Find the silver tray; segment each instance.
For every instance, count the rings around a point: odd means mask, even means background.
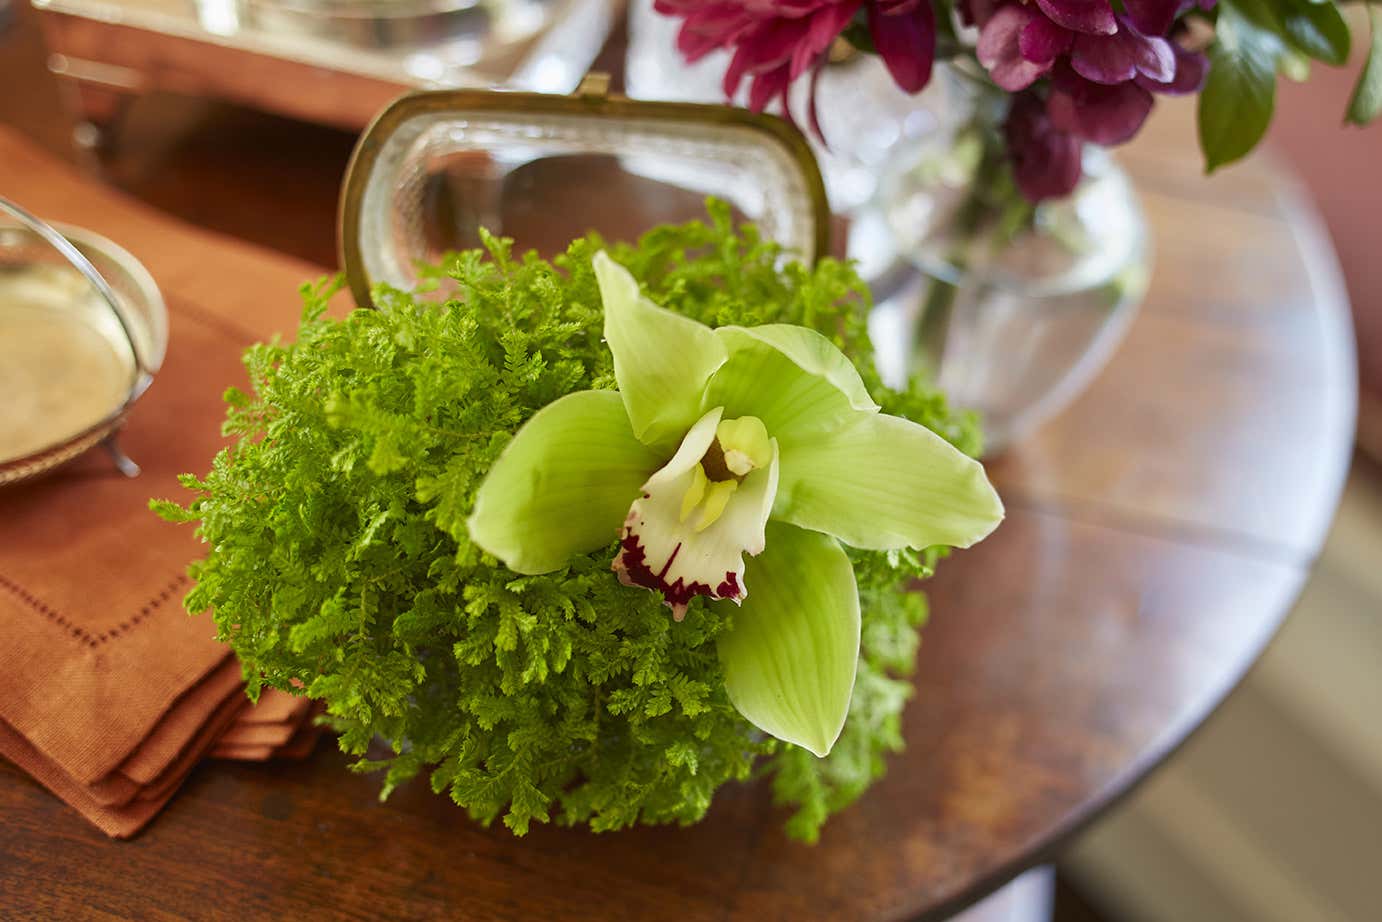
[[[7,409],[0,416],[0,487],[29,479],[104,444],[122,472],[133,477],[140,469],[115,446],[114,437],[132,405],[146,391],[162,361],[167,345],[167,316],[163,299],[151,276],[132,255],[108,239],[80,228],[49,225],[11,202],[0,197],[0,398]]]

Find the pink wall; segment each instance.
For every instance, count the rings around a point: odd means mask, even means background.
[[[1306,181],[1328,225],[1345,274],[1355,317],[1366,418],[1368,402],[1382,407],[1382,119],[1366,128],[1342,125],[1342,117],[1360,66],[1337,70],[1316,63],[1307,85],[1281,80],[1278,91],[1277,114],[1269,138],[1278,153],[1285,154]],[[1360,432],[1360,441],[1382,444],[1382,433]],[[1367,28],[1355,33],[1355,40],[1366,45]],[[1376,423],[1364,418],[1363,430]]]

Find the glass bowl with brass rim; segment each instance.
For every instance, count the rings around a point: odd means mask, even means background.
[[[358,306],[372,305],[371,289],[380,283],[412,292],[431,279],[419,267],[441,264],[448,254],[482,245],[479,228],[512,239],[518,250],[554,255],[591,230],[611,240],[630,240],[655,227],[705,217],[705,198],[712,195],[729,206],[737,220],[754,222],[762,235],[808,265],[829,251],[830,215],[820,171],[807,141],[795,127],[775,117],[720,105],[632,100],[609,91],[609,76],[592,72],[570,96],[461,89],[420,92],[398,98],[378,115],[356,146],[343,187],[338,230],[342,266]]]

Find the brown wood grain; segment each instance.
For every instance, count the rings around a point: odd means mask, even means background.
[[[303,764],[204,764],[152,829],[131,843],[110,843],[14,769],[0,765],[0,916],[130,918],[369,918],[774,920],[942,918],[1041,860],[1161,762],[1237,683],[1285,616],[1321,543],[1349,456],[1354,396],[1350,337],[1336,269],[1306,203],[1274,164],[1258,159],[1211,183],[1196,178],[1186,109],[1172,104],[1128,154],[1153,224],[1159,266],[1145,307],[1116,358],[1075,406],[992,466],[1010,518],[987,543],[949,559],[929,587],[934,607],[918,663],[917,694],[905,713],[906,754],[890,760],[887,778],[831,823],[815,849],[789,843],[761,785],[725,787],[702,825],[607,834],[539,827],[523,840],[470,823],[461,811],[416,783],[377,803],[378,779],[353,775],[329,745]],[[35,211],[109,234],[137,254],[178,303],[195,303],[226,338],[242,343],[295,322],[295,285],[331,258],[328,232],[348,137],[276,120],[200,108],[194,118],[134,125],[113,174],[145,202],[77,182],[14,141],[0,141],[0,194],[17,194]],[[280,253],[191,227],[158,209],[270,246]]]

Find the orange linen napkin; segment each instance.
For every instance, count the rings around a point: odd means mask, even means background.
[[[0,677],[0,718],[79,784],[91,784],[122,766],[179,701],[229,656],[207,617],[189,617],[179,602],[188,585],[184,567],[200,552],[191,528],[170,526],[147,510],[150,496],[178,496],[177,473],[204,469],[221,444],[222,392],[227,384],[242,380],[239,345],[218,328],[175,309],[170,312],[171,341],[163,370],[135,408],[120,442],[145,471],[133,480],[120,475],[101,451],[94,452],[39,480],[0,491]],[[217,703],[208,701],[200,715],[190,711],[154,757],[139,762],[139,781],[151,780],[173,757]]]
[[[284,745],[294,736],[298,727],[289,723],[267,724],[246,724],[237,722],[219,740],[219,745],[246,746],[266,746],[272,748]]]
[[[306,758],[314,752],[317,744],[324,732],[321,727],[306,727],[299,731],[287,744],[278,747],[238,745],[219,743],[208,752],[208,758],[230,761],[260,762],[269,761],[299,761]]]
[[[0,721],[0,756],[12,762],[108,835],[117,838],[127,838],[134,835],[156,816],[235,717],[246,702],[233,697],[223,703],[200,728],[197,734],[166,772],[152,784],[144,787],[134,786],[131,792],[117,803],[106,803],[89,787],[77,782],[8,725]]]
[[[215,743],[250,704],[243,696],[239,662],[228,656],[216,670],[175,705],[140,747],[114,771],[88,787],[88,791],[96,801],[106,806],[120,806],[139,796],[145,796],[147,788],[166,784],[170,776],[188,771],[194,761],[188,759],[189,752],[199,754],[207,747],[194,745],[206,737],[209,727],[216,726],[217,734],[208,742]]]
[[[313,707],[314,702],[305,696],[292,694],[273,688],[265,687],[261,692],[255,705],[242,713],[236,723],[237,727],[251,725],[278,724],[291,724],[295,729],[301,725]]]
[[[170,789],[162,799],[146,800],[134,800],[122,807],[105,807],[93,798],[85,787],[76,782],[41,753],[26,739],[7,724],[0,722],[0,755],[13,763],[57,796],[108,835],[117,838],[126,838],[137,832],[154,817],[175,791]]]
[[[246,344],[292,328],[299,310],[292,293],[302,281],[321,275],[321,269],[181,224],[73,171],[0,125],[0,190],[47,219],[86,227],[121,243],[151,271],[169,304],[169,354],[150,390],[134,408],[120,444],[145,470],[136,481],[119,477],[99,449],[36,482],[0,490],[0,741],[0,755],[15,760],[112,835],[126,835],[153,816],[196,761],[229,725],[293,722],[299,730],[273,756],[320,732],[309,724],[307,704],[278,701],[279,711],[248,710],[233,675],[238,667],[214,638],[210,618],[187,616],[180,608],[186,562],[204,553],[189,526],[168,526],[146,510],[148,497],[186,497],[174,478],[182,471],[204,471],[219,446],[223,388],[245,380],[239,358]]]
[[[315,718],[321,711],[319,703],[272,689],[265,689],[255,707],[242,712],[235,725],[223,735],[209,754],[212,758],[243,761],[263,761],[271,759],[301,759],[310,754],[325,729],[316,725]],[[288,716],[285,720],[269,721],[264,719],[287,711]],[[289,712],[284,697],[298,703]]]
[[[136,479],[123,478],[99,450],[39,480],[0,491],[0,720],[5,726],[3,752],[111,835],[127,835],[148,820],[241,708],[239,669],[206,617],[190,617],[179,604],[189,585],[183,569],[200,551],[191,528],[168,525],[147,510],[150,496],[178,496],[177,473],[203,469],[223,442],[219,432],[224,386],[244,379],[240,365],[241,335],[199,312],[170,305],[171,347],[161,373],[133,411],[120,443],[145,471]]]

